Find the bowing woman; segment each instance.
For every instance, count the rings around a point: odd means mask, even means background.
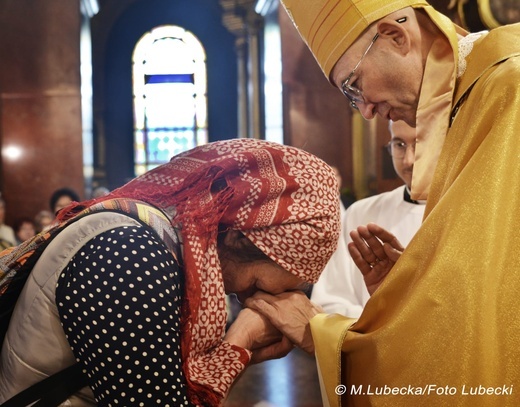
[[[80,366],[86,385],[67,398],[71,406],[220,406],[232,385],[248,364],[286,355],[296,345],[313,351],[296,336],[284,336],[264,318],[251,309],[243,309],[226,333],[226,294],[235,293],[242,302],[259,291],[275,295],[288,291],[303,296],[299,290],[316,281],[335,248],[339,232],[339,206],[337,181],[332,169],[315,156],[295,148],[253,139],[236,139],[207,144],[174,157],[171,161],[144,174],[106,196],[82,203],[74,203],[61,211],[54,226],[38,239],[24,243],[25,251],[46,242],[47,246],[33,269],[16,306],[2,351],[0,367],[0,403],[42,379],[76,363]]]

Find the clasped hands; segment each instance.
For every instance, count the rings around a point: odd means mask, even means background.
[[[323,312],[319,306],[311,302],[302,291],[290,291],[275,295],[271,295],[263,291],[259,291],[245,301],[244,308],[233,323],[226,334],[224,340],[252,351],[252,362],[256,363],[285,356],[296,346],[312,354],[314,349],[309,323],[310,319],[317,314]]]

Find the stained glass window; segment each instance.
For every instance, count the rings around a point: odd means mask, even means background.
[[[148,170],[168,161],[172,156],[207,142],[206,55],[200,42],[193,34],[178,26],[160,26],[145,34],[138,42],[134,50],[133,59],[134,121],[135,153],[135,175],[140,175]]]
[[[265,100],[269,102],[265,104],[265,139],[271,141],[283,144],[284,141],[283,136],[282,93],[282,67],[281,40],[280,27],[278,21],[278,2],[272,2],[277,6],[270,12],[264,16],[265,27],[264,25],[264,63],[263,67],[265,80],[264,84]]]

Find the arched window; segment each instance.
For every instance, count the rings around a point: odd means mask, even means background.
[[[178,26],[159,26],[145,34],[135,46],[133,57],[134,125],[135,149],[135,173],[139,175],[169,160],[172,156],[207,142],[206,56],[200,41],[191,33]]]

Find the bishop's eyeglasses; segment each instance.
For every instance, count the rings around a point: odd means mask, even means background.
[[[376,33],[372,39],[369,45],[354,68],[344,81],[341,84],[341,89],[343,93],[347,98],[350,102],[351,107],[359,111],[358,103],[366,103],[361,90],[354,86],[349,84],[350,81],[363,60],[368,53],[379,36],[379,33]],[[399,24],[403,23],[407,21],[407,17],[403,17],[396,20]]]

